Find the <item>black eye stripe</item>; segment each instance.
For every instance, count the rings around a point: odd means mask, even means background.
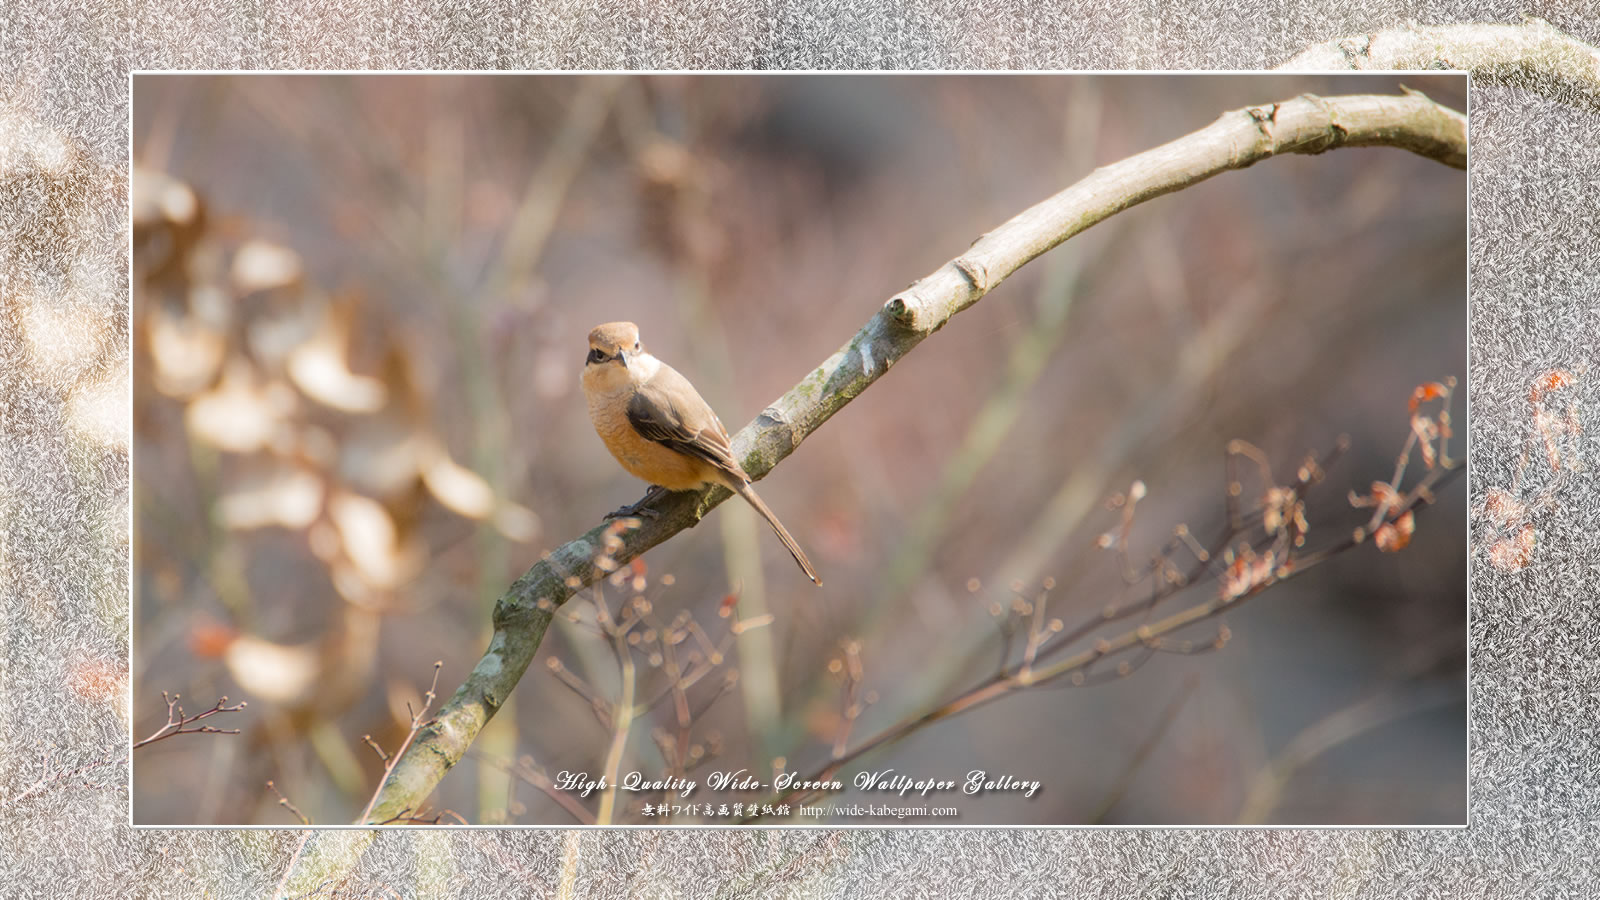
[[[606,358],[602,351],[597,348],[592,348],[588,356],[588,363],[596,363],[603,362]]]

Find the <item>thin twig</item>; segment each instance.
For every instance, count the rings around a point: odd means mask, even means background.
[[[614,815],[620,768],[633,720],[635,681],[635,666],[631,651],[623,635],[619,633],[615,640],[621,680],[621,694],[613,709],[613,733],[605,764],[606,785],[601,795],[595,822],[602,825],[614,824]]]
[[[1144,623],[1112,637],[1097,639],[1091,647],[1039,668],[1020,665],[1000,671],[918,717],[898,723],[834,759],[799,784],[827,783],[861,757],[933,724],[961,714],[1018,691],[1060,681],[1080,687],[1128,675],[1161,648],[1163,637],[1239,606],[1271,586],[1298,575],[1336,555],[1360,544],[1365,538],[1361,528],[1328,549],[1296,557],[1259,556],[1252,562],[1241,557],[1219,579],[1218,590],[1205,600],[1153,622]],[[1070,631],[1060,632],[1035,655],[1038,660],[1064,650],[1112,621],[1150,612],[1160,600],[1181,590],[1177,584],[1159,582],[1144,600],[1111,605]],[[1431,489],[1465,472],[1458,460],[1450,469],[1438,464],[1388,513],[1387,521],[1394,522],[1433,498]],[[1096,663],[1141,648],[1144,655],[1123,663],[1102,678],[1087,674]],[[1296,499],[1321,475],[1321,467],[1308,463],[1287,491]],[[795,787],[763,803],[804,803],[816,790]],[[1218,558],[1237,536],[1228,528],[1207,555]],[[1285,531],[1261,545],[1284,544]],[[1225,630],[1216,640],[1226,640]],[[1185,578],[1184,587],[1194,579]]]
[[[181,695],[175,694],[170,696],[163,690],[163,698],[168,706],[168,717],[163,726],[146,738],[133,744],[133,750],[182,734],[208,733],[223,734],[240,734],[240,729],[221,729],[211,726],[187,727],[195,723],[220,713],[241,711],[248,705],[246,700],[232,706],[226,706],[227,696],[221,696],[213,707],[193,716],[185,716],[179,702]]]
[[[108,757],[93,761],[74,768],[50,773],[47,757],[46,774],[32,784],[13,795],[0,800],[0,810],[19,803],[29,798],[46,792],[56,786],[106,766],[121,763],[127,759],[126,755],[118,757]]]
[[[1277,806],[1283,789],[1296,771],[1331,748],[1386,724],[1464,700],[1461,685],[1430,682],[1403,690],[1388,690],[1366,697],[1328,715],[1299,732],[1253,779],[1236,819],[1237,824],[1263,824],[1271,810]]]
[[[1177,695],[1171,700],[1158,718],[1150,734],[1139,745],[1097,810],[1088,817],[1087,821],[1099,825],[1122,799],[1131,785],[1137,773],[1149,758],[1194,692],[1199,680],[1192,676],[1187,678]]]
[[[474,750],[469,754],[486,765],[499,769],[541,791],[565,810],[581,825],[596,825],[596,816],[567,792],[559,790],[545,772],[534,765],[531,757],[524,756],[514,764],[493,758]]]
[[[437,812],[430,818],[425,818],[419,815],[410,815],[411,810],[407,809],[388,819],[378,822],[370,823],[377,826],[396,824],[411,824],[434,825],[440,824],[446,815],[453,818],[463,825],[471,824],[457,813],[448,809]]]
[[[279,804],[294,814],[302,825],[310,826],[313,823],[290,801],[276,787],[274,781],[268,779],[265,786],[278,797]]]
[[[678,662],[676,646],[679,641],[674,639],[687,633],[682,628],[663,633],[662,643],[664,668],[669,680],[676,725],[675,742],[669,765],[672,774],[682,775],[688,753],[690,729],[692,723],[685,683],[685,675]]]
[[[357,823],[370,823],[374,806],[377,802],[388,777],[400,761],[420,730],[426,713],[436,698],[437,682],[442,665],[442,661],[435,661],[432,681],[419,709],[413,712],[407,736],[398,750],[387,758],[384,776],[368,802]],[[386,817],[380,824],[396,820],[413,807],[408,807],[399,813]],[[372,741],[374,747],[383,753]]]
[[[849,740],[861,711],[859,693],[864,677],[864,671],[860,657],[860,642],[848,637],[843,643],[844,656],[837,660],[843,682],[840,714],[842,723],[835,736],[832,753],[835,758],[842,757],[846,752]]]

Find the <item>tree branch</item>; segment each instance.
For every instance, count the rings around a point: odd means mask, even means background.
[[[1475,77],[1495,82],[1552,83],[1559,90],[1544,92],[1553,98],[1600,111],[1600,52],[1539,18],[1527,17],[1523,24],[1458,24],[1434,26],[1411,26],[1345,37],[1310,46],[1276,68],[1286,71],[1465,69]]]
[[[1466,161],[1466,121],[1463,115],[1411,90],[1400,96],[1357,95],[1327,98],[1305,95],[1280,103],[1228,112],[1207,128],[1101,169],[980,237],[967,251],[888,300],[849,341],[733,438],[734,452],[753,479],[763,477],[807,437],[952,317],[978,301],[1018,268],[1085,229],[1136,204],[1283,153],[1318,153],[1346,146],[1393,146],[1463,169]],[[493,637],[483,657],[435,719],[426,725],[385,781],[365,822],[390,820],[401,810],[417,808],[448,770],[463,757],[485,723],[502,706],[536,654],[556,609],[585,587],[698,521],[731,493],[719,487],[700,494],[675,494],[657,502],[657,518],[605,524],[558,548],[513,583],[495,604]]]

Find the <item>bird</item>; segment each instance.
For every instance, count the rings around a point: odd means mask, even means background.
[[[656,514],[644,506],[664,493],[697,490],[707,485],[722,485],[745,499],[769,524],[807,577],[820,587],[822,581],[802,549],[752,487],[749,476],[734,457],[728,432],[708,404],[684,375],[643,349],[638,327],[632,322],[615,322],[598,325],[589,333],[589,351],[581,381],[592,423],[606,447],[626,471],[652,485],[642,500],[612,512],[608,517]]]

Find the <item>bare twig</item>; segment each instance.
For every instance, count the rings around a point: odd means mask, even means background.
[[[764,476],[808,436],[922,342],[1028,262],[1076,234],[1125,209],[1229,171],[1286,153],[1319,153],[1346,146],[1393,146],[1463,169],[1466,161],[1465,117],[1413,91],[1401,96],[1298,97],[1281,103],[1232,111],[1198,132],[1103,168],[980,237],[965,252],[889,299],[855,336],[733,438],[735,456],[754,479]],[[387,775],[372,811],[382,819],[417,804],[465,753],[487,720],[500,708],[536,654],[557,607],[607,573],[594,562],[598,555],[619,567],[696,522],[731,493],[717,487],[699,494],[674,494],[656,503],[657,516],[620,533],[604,525],[558,548],[512,584],[495,605],[493,637],[480,663]],[[616,547],[599,551],[602,542],[615,538]]]
[[[631,729],[634,711],[635,667],[631,651],[626,641],[624,633],[619,629],[614,637],[621,678],[621,694],[613,709],[613,732],[606,759],[605,768],[606,785],[601,795],[596,820],[598,824],[613,824],[621,763]]]
[[[862,711],[861,686],[864,679],[864,672],[860,656],[861,645],[856,639],[846,639],[843,643],[843,655],[829,663],[829,671],[838,674],[842,679],[840,719],[842,723],[835,736],[832,753],[835,758],[845,755],[854,726]]]
[[[192,716],[186,716],[179,702],[182,695],[175,694],[169,695],[163,690],[163,697],[168,707],[168,717],[163,726],[146,738],[133,744],[133,750],[182,734],[208,733],[223,734],[240,734],[240,729],[222,729],[211,726],[188,727],[196,723],[219,713],[240,711],[247,707],[247,701],[242,701],[232,706],[226,706],[227,696],[220,697],[213,707]]]
[[[1296,771],[1331,748],[1391,722],[1465,700],[1461,686],[1434,682],[1374,694],[1353,703],[1317,721],[1294,736],[1278,755],[1259,771],[1251,784],[1236,819],[1237,824],[1262,824],[1279,801],[1282,791]]]
[[[1070,255],[1053,258],[1047,267],[1035,297],[1036,316],[1028,329],[1012,344],[1003,375],[977,413],[918,510],[908,518],[907,534],[900,540],[873,595],[880,598],[856,626],[862,633],[873,631],[879,619],[898,607],[893,601],[926,570],[933,550],[950,526],[955,507],[1028,409],[1025,401],[1069,330],[1070,315],[1085,259],[1095,257],[1094,248],[1085,247]],[[1063,140],[1062,172],[1074,174],[1092,166],[1102,118],[1098,92],[1080,89],[1069,100],[1068,120]],[[1098,235],[1100,247],[1108,245],[1117,231]]]
[[[596,825],[596,817],[569,793],[558,789],[545,772],[535,764],[533,758],[525,755],[514,763],[493,758],[474,750],[470,754],[483,763],[505,772],[539,790],[569,813],[580,825]]]
[[[384,777],[380,781],[357,823],[371,823],[373,809],[389,776],[402,758],[407,748],[411,745],[421,728],[427,711],[436,698],[437,681],[443,661],[435,661],[432,681],[420,707],[412,713],[408,734],[401,746],[394,754],[387,756]],[[377,823],[382,824],[398,820],[415,807],[408,806]],[[368,742],[382,756],[383,752],[369,736]]]
[[[312,824],[308,818],[283,794],[276,788],[275,783],[271,780],[266,781],[266,787],[278,797],[279,804],[295,815],[302,825],[310,826]]]
[[[1139,745],[1097,810],[1087,818],[1090,823],[1100,824],[1123,798],[1138,772],[1156,748],[1191,696],[1198,682],[1194,677],[1186,679],[1182,688],[1160,715],[1148,737]]]
[[[107,766],[124,762],[127,756],[101,758],[70,769],[52,771],[48,752],[46,752],[45,772],[37,781],[11,796],[0,799],[0,809],[12,806],[32,797],[43,794],[56,787],[64,785],[93,771]],[[88,786],[100,787],[85,781]]]
[[[587,157],[589,149],[610,113],[615,96],[625,79],[611,76],[583,80],[569,112],[539,165],[530,176],[528,187],[506,231],[506,236],[486,275],[485,297],[501,295],[528,277],[540,259],[566,195]]]
[[[1448,457],[1448,398],[1453,379],[1420,387],[1412,401],[1412,429],[1390,487],[1378,530],[1358,527],[1331,547],[1298,554],[1304,534],[1303,503],[1307,490],[1323,477],[1325,464],[1308,457],[1289,485],[1271,485],[1268,467],[1262,466],[1269,483],[1263,486],[1259,509],[1245,517],[1235,507],[1237,484],[1230,466],[1228,491],[1229,525],[1213,547],[1196,552],[1197,561],[1189,570],[1174,573],[1159,565],[1146,572],[1152,583],[1147,596],[1109,605],[1070,631],[1054,619],[1045,624],[1040,606],[1026,604],[1017,611],[1031,616],[1028,645],[1021,662],[1003,669],[922,715],[898,723],[834,759],[798,784],[813,785],[828,782],[861,757],[929,726],[1018,691],[1059,681],[1078,687],[1127,676],[1157,652],[1198,653],[1221,647],[1229,638],[1225,625],[1210,642],[1174,642],[1166,636],[1228,611],[1270,587],[1358,545],[1399,521],[1410,521],[1416,507],[1433,501],[1433,489],[1465,471],[1460,461]],[[1061,653],[1113,622],[1150,614],[1160,602],[1196,584],[1210,569],[1213,559],[1224,564],[1216,574],[1217,586],[1209,598],[1152,622],[1148,620],[1115,636],[1098,638],[1089,647],[1044,666],[1036,663]],[[1399,491],[1406,454],[1419,443],[1430,447],[1424,456],[1435,462],[1410,491]],[[816,790],[798,787],[772,797],[771,804],[805,802]],[[1418,414],[1419,396],[1444,400],[1444,411],[1435,419]],[[1264,460],[1254,448],[1234,441],[1229,454]],[[1094,665],[1133,652],[1111,671],[1091,674]],[[1234,546],[1246,526],[1257,535]],[[1418,430],[1418,418],[1435,423],[1436,428]],[[1340,456],[1347,445],[1343,438],[1329,459]],[[1195,549],[1186,542],[1169,542],[1168,547],[1184,546]]]
[[[452,810],[442,810],[429,817],[425,817],[421,815],[411,815],[412,810],[406,809],[386,820],[370,823],[374,825],[408,824],[439,825],[446,816],[453,818],[462,825],[470,825],[462,816]]]
[[[669,694],[672,698],[676,727],[667,766],[672,775],[681,775],[688,756],[692,720],[688,698],[685,672],[678,659],[677,645],[681,638],[689,634],[688,626],[681,627],[661,630],[664,669],[668,677]],[[678,618],[692,621],[686,611]]]

